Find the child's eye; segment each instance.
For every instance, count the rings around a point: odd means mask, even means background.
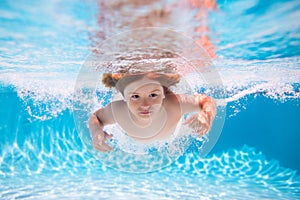
[[[149,95],[149,97],[154,98],[158,96],[158,94],[154,93],[153,93]]]
[[[132,94],[131,99],[135,100],[139,98],[139,95],[133,95]]]

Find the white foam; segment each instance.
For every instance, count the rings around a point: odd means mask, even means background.
[[[290,99],[295,99],[300,97],[299,85],[300,79],[300,57],[286,59],[279,59],[263,61],[250,61],[240,60],[236,61],[221,59],[215,61],[216,68],[222,79],[225,93],[222,97],[218,99],[219,105],[230,102],[238,101],[247,96],[260,94],[272,99],[284,101]],[[53,72],[49,66],[49,69],[42,71],[43,67],[37,65],[25,70],[33,72],[20,72],[21,66],[18,66],[15,70],[12,66],[0,74],[0,81],[14,86],[20,98],[27,102],[31,110],[31,114],[36,115],[36,117],[47,118],[51,116],[56,116],[59,112],[72,107],[72,101],[77,74],[73,69],[68,69],[64,72],[60,72],[56,69],[62,68],[65,63],[61,63],[54,68]],[[49,109],[46,113],[47,117],[38,115],[45,115],[41,110],[35,114],[33,110],[39,110],[39,105],[44,105]],[[197,80],[192,81],[197,83]]]
[[[56,12],[61,4],[60,0],[55,2],[40,9],[33,9],[29,6],[10,3],[11,7],[16,9],[7,10],[0,15],[1,19],[10,20],[15,20],[11,26],[7,26],[0,31],[1,38],[9,38],[0,40],[1,44],[0,71],[0,82],[5,85],[12,85],[16,90],[19,96],[28,106],[29,112],[37,118],[46,119],[52,116],[56,116],[59,112],[72,107],[72,97],[74,90],[76,78],[81,66],[92,48],[90,44],[94,38],[90,40],[90,36],[96,33],[118,18],[118,13],[114,13],[113,17],[108,15],[106,19],[108,24],[97,24],[97,17],[91,16],[96,10],[91,8],[82,13],[85,17],[75,15],[71,9],[68,13]],[[223,83],[224,93],[217,100],[220,106],[230,102],[235,102],[249,95],[261,94],[272,99],[285,100],[299,98],[300,66],[300,56],[262,60],[229,59],[220,54],[214,63]],[[252,38],[257,41],[268,42],[266,35],[275,34],[278,29],[257,29],[258,25],[249,28],[253,35],[238,41],[234,40],[229,44],[220,44],[216,47],[225,54],[223,50],[240,55],[247,54],[246,48],[239,53],[234,47],[243,44],[251,44]],[[172,6],[173,12],[169,21],[163,26],[175,28],[189,36],[193,37],[199,33],[189,32],[199,25],[192,14],[180,15],[178,22],[173,17],[181,10],[180,6]],[[107,37],[113,34],[119,33],[124,30],[128,30],[129,26],[124,25],[112,27],[105,32]],[[262,16],[264,23],[259,23],[268,26],[273,25],[276,14]],[[291,30],[291,38],[296,37],[295,26],[284,24],[284,31]],[[214,16],[214,20],[221,25],[222,16]],[[293,11],[287,16],[287,20],[300,13]],[[276,13],[284,12],[293,5],[286,3],[283,10]],[[28,17],[28,26],[24,26],[22,17]],[[185,13],[192,13],[187,6],[183,5]],[[157,7],[146,6],[144,12],[151,10]],[[49,14],[50,18],[37,17],[41,14]],[[24,27],[22,34],[17,27]],[[61,25],[62,23],[67,24],[64,30]],[[225,33],[225,38],[227,28],[221,27]],[[70,9],[75,8],[74,4],[70,4]],[[276,50],[282,47],[272,46]],[[21,15],[23,10],[27,16]],[[87,7],[94,3],[88,2]],[[111,13],[104,9],[100,11]],[[242,9],[238,14],[243,15]],[[167,3],[162,1],[157,4]],[[293,25],[298,22],[292,21]],[[37,7],[42,6],[37,3]],[[90,10],[92,14],[88,14]],[[232,35],[235,37],[240,35]]]

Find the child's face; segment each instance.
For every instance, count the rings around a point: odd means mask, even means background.
[[[163,88],[160,84],[154,83],[150,83],[142,85],[138,86],[138,84],[135,88],[129,89],[125,89],[124,94],[125,101],[127,102],[128,108],[132,114],[136,117],[145,119],[156,113],[161,109],[164,97],[164,92]]]

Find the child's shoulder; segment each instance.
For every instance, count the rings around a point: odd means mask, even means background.
[[[177,106],[179,105],[181,101],[181,97],[179,96],[182,96],[174,93],[169,93],[165,95],[164,105],[171,108],[171,109],[175,107],[173,106]]]
[[[117,101],[113,101],[109,104],[112,106],[116,108],[117,107],[121,108],[125,106],[126,106],[126,102],[123,100],[115,100]]]
[[[182,103],[192,100],[190,99],[194,99],[193,95],[181,94],[170,93],[166,95],[168,101],[176,103]]]

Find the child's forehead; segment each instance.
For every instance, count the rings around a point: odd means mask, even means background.
[[[149,92],[159,90],[159,91],[163,89],[161,88],[163,88],[161,84],[157,84],[151,83],[148,84],[137,86],[137,88],[130,91],[130,90],[127,91],[133,93],[136,92]]]
[[[145,78],[138,80],[131,83],[126,86],[124,90],[124,93],[128,93],[126,94],[137,92],[148,92],[154,90],[161,90],[162,88],[162,86],[160,82],[151,79]]]

